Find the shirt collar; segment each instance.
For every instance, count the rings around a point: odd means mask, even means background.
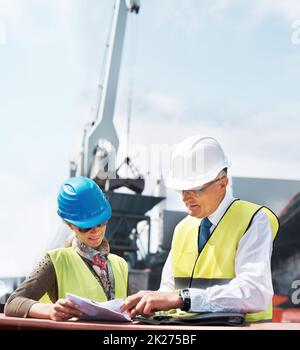
[[[223,199],[218,207],[214,213],[209,216],[208,217],[208,218],[213,225],[214,226],[216,226],[219,222],[227,209],[234,200],[234,198],[231,194],[230,191],[226,191],[225,195]]]

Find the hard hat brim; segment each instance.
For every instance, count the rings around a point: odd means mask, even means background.
[[[104,212],[97,216],[85,219],[77,220],[72,220],[64,218],[63,218],[65,221],[74,225],[81,228],[90,228],[99,225],[105,221],[108,221],[111,217],[112,213],[111,208],[109,205]]]
[[[172,178],[168,178],[166,181],[165,185],[169,188],[175,190],[190,190],[195,188],[200,187],[207,183],[211,181],[213,179],[205,179],[193,181],[187,181],[180,179]]]
[[[221,166],[217,166],[214,170],[205,176],[203,177],[194,178],[193,180],[189,180],[170,176],[166,179],[165,186],[171,189],[176,190],[191,190],[204,185],[212,181],[217,177],[221,170],[230,166],[230,162],[228,160],[227,163],[222,164]]]

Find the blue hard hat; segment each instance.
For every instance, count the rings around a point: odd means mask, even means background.
[[[61,187],[57,198],[58,206],[57,214],[64,220],[81,228],[88,228],[96,226],[110,219],[112,213],[110,205],[105,196],[97,184],[89,178],[81,176],[73,177],[64,182]]]

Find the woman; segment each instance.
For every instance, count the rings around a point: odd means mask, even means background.
[[[59,321],[81,316],[78,306],[74,303],[66,299],[66,293],[70,293],[98,301],[104,301],[116,298],[125,298],[127,294],[127,287],[128,269],[126,261],[122,258],[109,252],[109,244],[104,238],[107,223],[111,216],[111,207],[103,193],[95,182],[85,177],[73,177],[62,184],[58,197],[58,214],[73,232],[74,236],[69,248],[59,248],[48,252],[36,268],[17,290],[11,295],[6,304],[4,312],[7,316],[45,318]]]

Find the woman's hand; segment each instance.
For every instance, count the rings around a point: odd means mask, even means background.
[[[65,299],[58,299],[55,304],[51,305],[51,306],[49,310],[49,318],[55,321],[64,321],[69,319],[73,317],[78,317],[82,316],[82,314],[79,309],[79,306],[77,305],[73,302],[69,300]]]

